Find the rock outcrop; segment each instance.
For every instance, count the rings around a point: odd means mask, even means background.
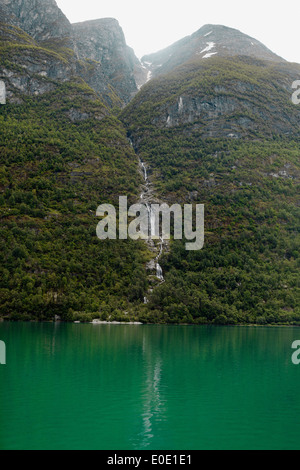
[[[14,99],[15,90],[27,94],[41,94],[50,90],[53,85],[48,80],[68,80],[72,77],[79,77],[98,93],[102,100],[109,106],[117,105],[122,106],[128,103],[138,90],[135,79],[135,71],[139,68],[140,64],[133,51],[127,46],[123,31],[116,20],[109,18],[71,25],[54,0],[0,0],[0,41],[5,43],[7,50],[3,50],[3,58],[7,57],[10,66],[0,67],[0,78],[6,80],[9,100]],[[20,44],[30,47],[21,49]]]
[[[5,103],[6,105],[6,87],[5,82],[1,81],[0,82],[0,104],[4,105]]]
[[[14,14],[10,11],[4,3],[1,3],[1,2],[5,0],[1,0],[0,2],[0,21],[1,23],[5,23],[17,26],[19,26],[19,23],[17,19]]]
[[[292,104],[292,84],[295,77],[299,76],[300,70],[300,65],[276,61],[258,59],[244,56],[228,57],[216,57],[209,60],[190,61],[177,68],[172,73],[159,76],[144,87],[126,109],[124,114],[126,123],[130,128],[133,124],[142,128],[151,125],[162,131],[174,129],[187,134],[196,131],[201,133],[201,138],[238,138],[265,135],[271,136],[276,133],[282,135],[293,135],[299,131],[300,117],[299,108]],[[135,110],[142,107],[148,111],[146,115],[138,114],[137,121],[133,121],[132,116],[136,117]],[[140,147],[140,135],[133,135],[132,138],[138,151]]]
[[[111,86],[116,91],[118,96],[127,103],[137,91],[137,88],[134,75],[135,57],[133,52],[126,44],[124,34],[117,20],[110,18],[96,20],[79,23],[73,25],[73,34],[77,55],[80,60],[89,60],[89,70],[83,74],[88,84],[101,94],[106,93]]]
[[[1,0],[1,2],[9,13],[14,15],[17,19],[20,27],[33,38],[37,41],[40,42],[59,39],[60,41],[64,41],[66,45],[72,47],[72,26],[66,17],[58,7],[55,0]]]

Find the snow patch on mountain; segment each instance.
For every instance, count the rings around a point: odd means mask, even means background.
[[[215,43],[213,42],[207,42],[207,47],[203,49],[200,53],[201,54],[205,52],[209,52],[211,50],[215,47]]]
[[[208,53],[203,56],[202,58],[209,58],[218,53],[216,52],[211,52],[213,53]]]

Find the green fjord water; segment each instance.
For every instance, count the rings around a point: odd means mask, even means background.
[[[68,449],[143,450],[242,449],[300,449],[300,367],[291,363],[291,343],[300,338],[300,328],[173,326],[152,326],[0,323],[0,339],[5,341],[7,349],[7,365],[0,365],[0,449]]]

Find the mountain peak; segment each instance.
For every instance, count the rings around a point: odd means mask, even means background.
[[[59,8],[55,0],[0,0],[0,5],[6,9],[9,13],[14,15],[17,19],[21,28],[33,38],[38,41],[47,41],[50,39],[68,39],[69,44],[72,48],[72,44],[70,40],[72,34],[71,29],[71,24],[63,13]]]
[[[76,47],[76,52],[79,59],[87,59],[97,63],[97,81],[93,80],[93,77],[87,82],[97,91],[101,93],[101,89],[97,85],[99,82],[98,78],[103,75],[105,76],[103,81],[112,83],[119,96],[121,96],[125,102],[129,102],[137,90],[134,74],[134,61],[135,57],[133,53],[126,44],[124,33],[118,21],[113,18],[104,18],[72,24],[73,37]]]
[[[0,0],[0,41],[5,39],[7,48],[13,42],[17,45],[21,43],[29,44],[35,48],[23,49],[22,54],[18,54],[18,49],[13,49],[15,56],[13,60],[29,74],[24,78],[20,79],[20,71],[16,72],[8,79],[7,72],[0,69],[0,78],[6,79],[9,99],[15,98],[15,88],[27,93],[42,93],[50,87],[49,83],[42,86],[40,82],[43,78],[69,80],[71,76],[81,78],[95,91],[100,95],[102,100],[110,106],[117,104],[123,105],[129,101],[137,91],[137,87],[134,74],[138,60],[131,49],[127,45],[123,31],[117,20],[113,18],[105,18],[82,22],[72,25],[57,5],[56,0]],[[42,56],[47,49],[49,57],[46,62]],[[38,84],[32,86],[37,74],[39,78]],[[28,34],[21,34],[16,26]],[[35,74],[34,80],[31,73]]]
[[[276,62],[285,62],[285,60],[271,51],[259,41],[247,35],[236,29],[221,25],[206,24],[194,33],[176,42],[170,46],[156,53],[147,55],[142,58],[142,63],[148,67],[152,77],[166,73],[183,64],[188,61],[196,59],[208,59],[214,56],[225,57],[246,56],[258,59]]]

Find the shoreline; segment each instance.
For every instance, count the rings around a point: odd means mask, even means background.
[[[243,323],[233,324],[223,324],[205,323],[201,324],[191,323],[144,323],[136,321],[135,322],[113,321],[111,322],[98,320],[98,321],[66,321],[36,320],[13,320],[0,318],[0,323],[31,323],[68,324],[93,325],[114,325],[143,326],[167,326],[165,327],[174,326],[195,326],[200,327],[204,326],[219,327],[253,327],[258,328],[262,327],[267,328],[279,328],[283,327],[296,328],[300,328],[300,324],[264,324],[266,325],[258,324],[247,324]]]

